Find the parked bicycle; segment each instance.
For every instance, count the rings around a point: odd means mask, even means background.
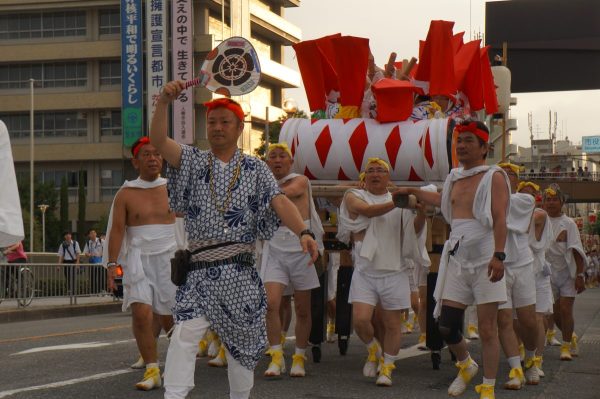
[[[35,285],[35,281],[33,273],[26,265],[20,264],[8,264],[4,256],[0,255],[0,303],[6,298],[15,298],[20,306],[25,307],[30,305],[34,297]]]

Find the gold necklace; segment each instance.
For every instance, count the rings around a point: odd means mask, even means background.
[[[243,154],[239,154],[234,174],[228,186],[226,198],[221,206],[218,205],[217,198],[214,187],[214,181],[213,164],[215,160],[213,158],[213,154],[211,153],[209,164],[209,173],[210,175],[209,186],[212,200],[217,207],[217,209],[222,215],[227,210],[230,204],[232,197],[232,190],[235,184],[239,177],[241,169],[241,159],[243,158]]]

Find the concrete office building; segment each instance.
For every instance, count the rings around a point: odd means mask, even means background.
[[[75,227],[78,178],[78,170],[86,171],[87,203],[87,221],[95,221],[106,213],[115,193],[124,180],[136,176],[129,162],[130,152],[122,144],[121,117],[121,73],[120,0],[0,0],[0,118],[8,125],[18,179],[28,180],[30,155],[30,78],[35,79],[34,96],[35,124],[35,174],[37,179],[60,186],[63,177],[67,178],[71,204],[69,215]],[[282,64],[284,48],[301,40],[301,30],[284,19],[285,7],[299,7],[300,0],[193,0],[195,71],[199,68],[207,53],[225,37],[242,36],[251,39],[259,55],[262,69],[261,85],[249,95],[238,98],[249,112],[247,129],[239,142],[246,152],[252,152],[260,143],[265,122],[266,108],[269,107],[269,119],[274,120],[282,114],[283,89],[300,86],[300,75]],[[205,89],[194,89],[195,125],[195,144],[206,147],[204,102],[212,98],[213,94]]]

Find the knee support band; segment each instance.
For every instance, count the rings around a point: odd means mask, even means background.
[[[441,334],[446,342],[451,345],[458,344],[462,339],[462,332],[461,334],[464,314],[466,310],[443,305],[442,308],[438,327]]]

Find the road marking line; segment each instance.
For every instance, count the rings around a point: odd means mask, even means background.
[[[133,372],[138,370],[126,369],[97,374],[85,377],[73,379],[62,381],[41,385],[22,388],[4,391],[0,392],[0,398],[4,398],[18,393],[62,387],[76,384],[84,382],[102,379]]]
[[[47,338],[61,337],[73,335],[90,333],[111,331],[130,327],[130,324],[123,325],[119,325],[108,327],[94,329],[80,330],[68,332],[36,336],[24,337],[10,339],[0,340],[0,344],[19,342],[24,341],[35,340],[39,340]]]
[[[428,354],[431,352],[428,350],[422,350],[418,349],[419,343],[404,349],[400,349],[400,350],[396,359],[398,360]]]
[[[31,348],[20,352],[11,354],[10,356],[20,355],[50,351],[66,350],[95,348],[125,343],[135,342],[135,339],[130,339],[128,340],[122,340],[111,342],[100,342],[100,341],[70,344],[50,346],[40,347]]]

